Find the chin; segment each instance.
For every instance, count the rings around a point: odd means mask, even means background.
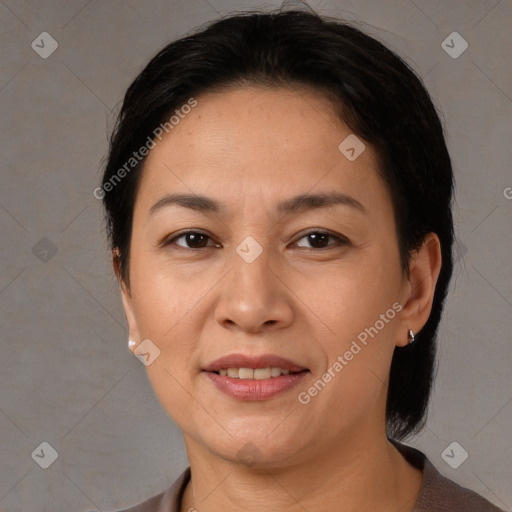
[[[249,431],[244,435],[235,435],[232,437],[226,434],[222,440],[204,440],[210,451],[222,458],[228,461],[240,464],[249,468],[257,468],[283,467],[288,466],[297,455],[301,447],[297,446],[297,435],[290,434],[286,440],[282,435],[271,440],[272,435],[267,436],[269,430],[256,430],[253,432]]]

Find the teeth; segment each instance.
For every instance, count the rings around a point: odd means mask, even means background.
[[[249,368],[242,368],[238,369],[238,378],[241,379],[253,379],[254,377],[254,370]]]
[[[263,379],[267,379],[271,377],[271,369],[269,368],[261,368],[259,369],[254,369],[253,376],[254,374],[254,379],[258,380]]]
[[[227,376],[232,378],[247,379],[247,380],[251,379],[258,380],[271,378],[276,377],[283,375],[287,375],[291,372],[289,370],[278,368],[260,368],[256,369],[244,368],[228,368],[219,370],[219,375],[223,376]]]
[[[281,374],[281,370],[278,368],[271,368],[271,377],[276,377],[280,375]]]

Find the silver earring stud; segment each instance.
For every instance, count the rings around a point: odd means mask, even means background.
[[[129,339],[128,343],[128,347],[129,349],[133,348],[136,344],[136,341]]]
[[[408,343],[411,344],[414,342],[415,338],[414,332],[410,329],[409,328],[408,335]]]

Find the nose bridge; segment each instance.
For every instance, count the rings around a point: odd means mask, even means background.
[[[235,248],[232,254],[232,269],[228,276],[228,280],[222,291],[221,296],[217,305],[216,317],[218,321],[224,324],[237,324],[241,329],[254,332],[260,330],[264,325],[285,324],[291,320],[291,306],[287,298],[285,289],[276,276],[278,270],[272,267],[278,258],[273,257],[272,250],[261,237],[259,243],[255,237],[248,235]]]
[[[236,247],[233,256],[233,271],[237,278],[240,285],[247,285],[258,284],[261,291],[270,283],[265,282],[268,278],[268,274],[273,274],[270,268],[272,248],[259,236],[260,243],[253,236],[249,235],[244,238]]]
[[[275,287],[274,279],[270,277],[274,275],[270,267],[271,261],[271,248],[259,236],[260,242],[250,235],[244,238],[236,247],[232,257],[232,263],[233,267],[232,276],[232,297],[236,297],[243,302],[252,303],[253,307],[262,307],[264,303],[268,303],[271,296],[270,288]]]

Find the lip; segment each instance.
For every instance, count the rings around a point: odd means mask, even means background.
[[[291,372],[301,372],[308,369],[296,364],[291,361],[276,355],[268,354],[257,356],[249,356],[242,354],[232,354],[220,358],[214,361],[204,368],[203,371],[209,372],[213,372],[229,368],[249,368],[253,369],[273,367],[288,370]]]
[[[268,354],[257,356],[248,356],[241,354],[232,354],[216,360],[203,369],[204,373],[220,391],[234,398],[244,400],[267,400],[288,391],[294,387],[309,373],[309,369],[292,362],[279,356]],[[266,379],[241,379],[218,375],[216,371],[229,368],[267,368],[270,367],[284,369],[294,373]]]
[[[297,385],[309,373],[308,369],[300,372],[272,378],[258,380],[254,379],[238,379],[225,376],[221,376],[212,372],[205,372],[205,374],[215,385],[219,390],[234,398],[244,400],[265,400],[270,399],[291,389]]]

